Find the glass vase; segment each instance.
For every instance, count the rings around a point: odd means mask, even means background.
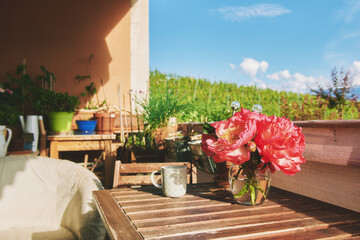
[[[245,205],[257,205],[262,204],[265,200],[269,192],[271,183],[271,177],[270,172],[271,171],[267,170],[263,173],[257,170],[247,170],[241,167],[241,165],[236,164],[232,164],[229,170],[229,179],[230,191],[232,192],[233,196],[237,203]]]

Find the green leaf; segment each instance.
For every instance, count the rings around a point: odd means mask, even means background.
[[[215,128],[208,123],[206,121],[203,126],[203,129],[204,133],[209,134],[213,133],[215,132]]]
[[[250,184],[246,183],[238,194],[234,195],[235,198],[240,197],[241,197],[246,193],[249,191],[249,185]]]
[[[255,205],[256,192],[255,187],[251,184],[249,184],[250,193],[251,203],[253,205]]]
[[[256,184],[256,189],[258,189],[263,195],[266,200],[266,198],[265,191],[260,187],[259,183]]]

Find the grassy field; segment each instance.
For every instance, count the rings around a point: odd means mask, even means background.
[[[360,103],[356,102],[347,101],[345,105],[330,109],[328,107],[328,101],[309,94],[300,94],[282,91],[277,91],[269,89],[261,89],[254,86],[238,86],[235,84],[220,82],[213,83],[208,80],[162,73],[157,71],[150,72],[150,96],[158,101],[161,99],[167,101],[166,105],[180,105],[176,112],[170,114],[176,116],[180,122],[199,121],[217,121],[225,119],[232,115],[231,104],[232,101],[238,101],[243,108],[251,109],[254,104],[260,104],[263,108],[263,113],[269,115],[284,116],[292,120],[338,119],[360,119]],[[166,111],[166,106],[159,111]],[[151,104],[157,103],[153,100]]]

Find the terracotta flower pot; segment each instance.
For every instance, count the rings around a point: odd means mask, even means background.
[[[103,112],[99,112],[94,114],[94,117],[97,121],[96,130],[98,134],[110,134],[113,132],[115,121],[115,114],[113,113]]]

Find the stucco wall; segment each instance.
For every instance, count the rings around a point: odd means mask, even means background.
[[[28,67],[28,73],[34,77],[40,73],[40,64],[44,66],[55,74],[56,80],[54,86],[56,91],[69,93],[78,96],[90,82],[89,80],[80,83],[75,80],[75,75],[86,75],[90,74],[98,90],[100,99],[104,98],[103,89],[101,89],[100,79],[103,79],[105,93],[108,102],[118,105],[117,85],[121,83],[122,94],[128,93],[130,86],[130,0],[109,0],[105,1],[95,0],[54,0],[50,1],[44,0],[34,0],[30,1],[24,0],[15,1],[9,0],[1,0],[0,5],[0,82],[7,81],[5,73],[15,73],[15,67],[25,59]]]
[[[138,92],[147,90],[149,77],[149,4],[148,0],[131,0],[131,9],[130,13],[131,21],[130,37],[131,41],[130,43],[131,55],[131,89]]]

